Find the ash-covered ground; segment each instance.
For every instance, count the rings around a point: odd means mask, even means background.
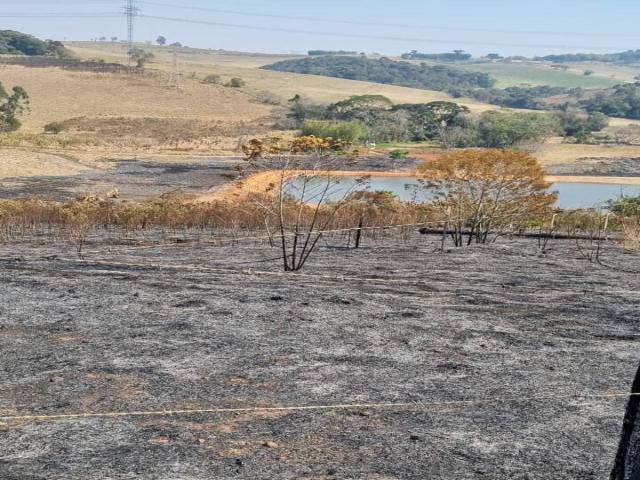
[[[609,267],[587,263],[573,242],[552,242],[548,253],[540,255],[534,240],[502,240],[498,244],[437,252],[438,238],[414,235],[409,240],[381,238],[358,250],[346,249],[342,240],[329,238],[312,258],[302,275],[279,275],[278,249],[252,242],[225,246],[183,244],[150,250],[94,243],[80,262],[71,246],[32,243],[0,245],[0,417],[0,477],[4,480],[66,479],[315,479],[607,479],[614,459],[627,397],[612,396],[579,398],[575,395],[610,395],[628,391],[640,357],[640,267],[640,256],[607,244],[603,260]],[[255,407],[305,406],[382,403],[411,404],[400,407],[73,418],[32,421],[6,419],[10,416]]]
[[[246,168],[247,162],[240,157],[201,157],[186,156],[165,160],[152,158],[120,160],[103,160],[104,165],[112,165],[112,168],[105,170],[92,170],[76,175],[50,177],[46,176],[6,178],[0,178],[0,198],[22,198],[26,196],[43,196],[55,200],[62,201],[88,194],[104,194],[117,188],[121,200],[138,201],[156,198],[173,191],[179,190],[185,193],[198,195],[210,193],[220,187],[240,178],[239,168]],[[330,167],[334,170],[364,170],[374,172],[388,171],[393,168],[410,172],[420,163],[414,159],[407,159],[401,162],[392,162],[385,156],[360,157],[357,162],[343,160]],[[314,159],[309,158],[309,168],[313,168]],[[298,159],[304,167],[306,159]]]

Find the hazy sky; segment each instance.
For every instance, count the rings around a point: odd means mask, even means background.
[[[493,52],[510,55],[526,55],[582,51],[606,52],[640,47],[640,32],[636,29],[640,18],[640,0],[540,0],[529,2],[518,0],[396,0],[390,1],[360,0],[269,0],[158,0],[150,3],[140,2],[138,6],[142,15],[170,17],[207,22],[303,31],[295,33],[246,29],[227,26],[177,22],[141,17],[136,20],[136,41],[154,40],[160,33],[170,40],[196,47],[268,52],[304,52],[310,49],[339,49],[396,54],[414,49],[431,52],[449,51],[458,48],[478,55]],[[46,38],[84,40],[105,36],[127,37],[125,17],[83,18],[6,18],[12,14],[71,14],[120,13],[122,2],[109,0],[23,0],[19,2],[0,0],[2,29],[15,29]],[[242,15],[238,13],[305,17],[379,24],[384,25],[369,25]],[[157,5],[166,4],[235,11],[227,13]],[[334,33],[342,36],[321,35],[321,33]]]

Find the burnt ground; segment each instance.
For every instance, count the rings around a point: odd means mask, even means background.
[[[186,157],[168,162],[150,159],[136,159],[112,161],[104,161],[113,164],[113,168],[108,170],[90,171],[78,175],[50,177],[46,176],[8,178],[0,179],[0,198],[19,198],[27,196],[42,196],[61,201],[87,194],[104,194],[117,187],[120,200],[137,201],[158,197],[169,192],[180,190],[188,194],[205,194],[239,177],[238,167],[246,164],[241,157]],[[390,159],[380,156],[359,158],[357,163],[347,162],[331,167],[335,170],[350,170],[386,171],[391,168]],[[409,171],[417,166],[418,160],[407,159],[396,166]]]
[[[183,479],[606,479],[613,464],[627,397],[578,398],[574,395],[628,392],[639,361],[640,274],[640,256],[606,246],[605,262],[625,267],[626,272],[585,262],[572,242],[552,242],[550,252],[541,256],[530,239],[435,253],[438,238],[415,235],[407,241],[391,238],[367,241],[365,248],[350,251],[336,240],[327,241],[311,260],[303,276],[262,274],[256,271],[278,272],[277,250],[254,243],[226,247],[186,244],[148,250],[94,243],[80,262],[69,246],[32,243],[0,246],[0,417],[0,477],[4,479]],[[9,420],[5,416],[270,406],[295,406],[388,403],[414,404],[401,407],[80,418],[32,421]],[[474,398],[478,403],[449,403]]]
[[[113,168],[109,170],[91,171],[77,175],[49,177],[24,177],[4,179],[0,180],[0,198],[16,198],[28,196],[43,196],[57,200],[66,200],[84,194],[103,194],[115,188],[119,190],[121,199],[135,201],[158,197],[164,194],[178,189],[188,193],[200,194],[228,182],[237,177],[238,173],[235,167],[243,162],[239,159],[228,157],[213,157],[209,158],[187,158],[169,163],[150,160],[121,160],[113,163]]]
[[[619,158],[596,157],[592,158],[581,158],[573,162],[547,166],[546,170],[549,175],[569,175],[592,176],[605,176],[624,177],[628,176],[635,177],[640,175],[640,158],[631,158],[625,157]]]

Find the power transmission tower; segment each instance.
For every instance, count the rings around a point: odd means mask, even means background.
[[[128,47],[129,51],[133,48],[134,36],[134,26],[135,18],[138,14],[139,10],[136,5],[136,0],[125,0],[124,13],[127,18]]]
[[[173,88],[180,89],[178,81],[179,77],[178,60],[178,54],[175,49],[173,52],[173,67],[169,77],[168,87]]]

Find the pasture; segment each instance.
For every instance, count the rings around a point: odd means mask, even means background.
[[[457,67],[468,70],[489,73],[497,80],[496,87],[501,88],[523,85],[545,85],[570,88],[580,87],[585,88],[604,88],[619,84],[619,80],[608,78],[598,72],[586,77],[583,70],[573,67],[569,64],[569,70],[565,71],[554,69],[549,64],[525,63],[507,63],[497,62],[495,63],[482,63],[462,64]],[[585,70],[594,70],[586,67]]]

